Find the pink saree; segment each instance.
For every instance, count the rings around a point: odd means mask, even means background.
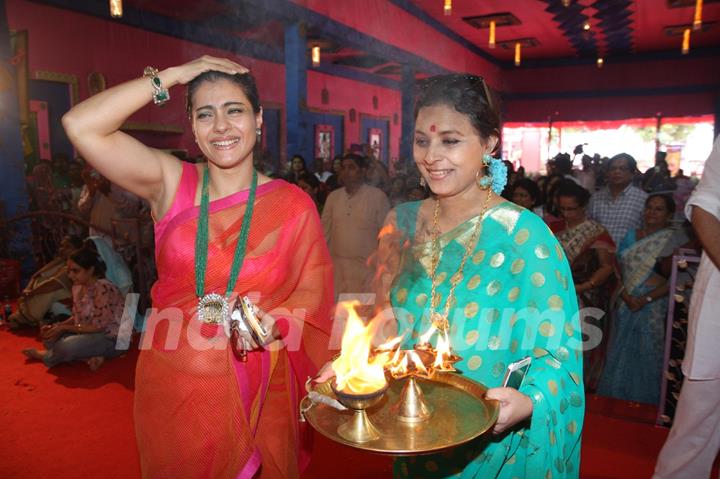
[[[309,459],[309,431],[299,427],[298,402],[304,383],[330,356],[328,348],[333,294],[331,265],[315,205],[301,190],[279,179],[258,186],[246,255],[234,293],[248,295],[260,308],[276,317],[285,340],[269,350],[249,353],[246,364],[235,360],[223,328],[199,322],[195,317],[198,299],[195,295],[194,246],[199,208],[193,205],[199,175],[194,165],[185,164],[173,206],[156,226],[156,259],[159,278],[152,290],[154,312],[148,319],[141,344],[142,351],[136,368],[135,421],[143,478],[296,478]],[[210,203],[210,241],[205,292],[224,293],[248,193],[244,191]]]

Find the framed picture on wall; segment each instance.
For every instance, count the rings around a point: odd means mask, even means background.
[[[334,129],[333,125],[319,124],[315,126],[315,159],[321,158],[325,161],[329,161],[332,158],[334,150]]]
[[[381,158],[382,152],[383,133],[381,129],[375,128],[370,128],[368,131],[368,143],[370,146],[373,153],[374,158],[381,161],[384,159]]]

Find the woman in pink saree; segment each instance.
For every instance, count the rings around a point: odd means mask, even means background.
[[[299,428],[297,407],[303,384],[329,358],[328,343],[333,292],[331,264],[314,204],[300,189],[281,180],[272,180],[253,171],[253,149],[262,124],[262,113],[253,79],[244,67],[223,59],[206,57],[159,72],[146,70],[146,77],[111,88],[75,107],[62,121],[69,135],[84,157],[108,178],[151,202],[155,218],[157,281],[152,290],[153,309],[144,332],[136,375],[135,421],[143,478],[296,478],[308,460],[307,430]],[[152,98],[157,104],[165,101],[166,88],[188,82],[188,110],[197,143],[209,161],[196,165],[180,162],[164,152],[148,148],[118,130],[123,121]],[[234,352],[227,334],[229,317],[217,324],[198,321],[199,278],[205,278],[201,292],[225,293],[231,306],[236,295],[247,295],[258,309],[260,319],[274,336],[264,347],[251,343],[245,362]],[[204,234],[207,239],[206,274],[199,274],[198,259],[202,251],[195,242]],[[237,249],[244,254],[234,285],[232,279]]]

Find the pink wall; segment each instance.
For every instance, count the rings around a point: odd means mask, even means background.
[[[366,143],[367,139],[361,138],[361,125],[360,116],[377,117],[389,120],[390,158],[398,157],[401,122],[401,91],[394,90],[336,77],[312,71],[308,71],[308,82],[307,102],[310,109],[332,113],[341,113],[345,115],[344,122],[344,148],[347,149],[351,144]],[[329,105],[323,105],[321,101],[321,92],[324,87],[328,89],[330,101]],[[350,108],[355,108],[357,113],[355,122],[350,122],[349,113]],[[373,109],[372,96],[378,96],[378,110]],[[398,118],[398,125],[393,124],[392,118],[397,112]]]
[[[603,68],[599,69],[593,65],[546,68],[520,68],[508,70],[503,74],[502,90],[510,92],[565,91],[609,90],[625,88],[649,88],[704,84],[709,85],[717,84],[720,73],[720,62],[715,58],[697,58],[657,61],[644,61],[636,63],[620,63],[614,64],[608,60]]]
[[[35,78],[35,72],[41,70],[73,75],[78,77],[80,101],[88,97],[87,77],[92,71],[104,74],[108,87],[139,76],[147,65],[163,68],[186,62],[204,54],[216,56],[229,56],[228,52],[122,25],[118,23],[33,3],[23,0],[7,0],[6,5],[9,27],[13,30],[29,30],[29,62],[30,78]],[[196,153],[195,147],[184,110],[184,90],[176,86],[171,91],[172,100],[161,109],[151,104],[132,116],[129,121],[178,125],[185,128],[184,135],[142,133],[136,136],[153,146],[163,148],[184,148]],[[260,89],[261,101],[284,105],[285,97],[284,66],[244,57],[233,58],[252,69]]]
[[[642,117],[654,117],[659,111],[665,116],[696,116],[713,113],[715,101],[718,93],[717,80],[720,76],[720,61],[701,58],[614,64],[608,61],[603,69],[598,69],[594,66],[584,66],[553,68],[535,68],[511,70],[505,73],[502,88],[506,93],[558,93],[557,97],[534,100],[516,100],[505,102],[506,121],[546,121],[549,115],[555,116],[557,120],[609,120]],[[663,92],[653,95],[643,95],[642,90],[682,88],[689,86],[713,86],[714,90],[681,93]],[[562,92],[596,92],[609,91],[609,96],[598,98],[562,98]],[[628,96],[612,96],[613,91],[625,90]]]
[[[714,98],[713,94],[698,94],[653,96],[637,96],[604,98],[524,100],[506,102],[504,120],[515,122],[546,122],[549,116],[553,116],[554,121],[571,121],[614,120],[636,118],[652,118],[659,112],[664,116],[699,116],[713,113]]]

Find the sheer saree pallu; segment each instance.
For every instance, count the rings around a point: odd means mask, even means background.
[[[481,220],[479,240],[468,259],[455,290],[455,302],[449,313],[451,347],[463,359],[455,365],[462,374],[491,388],[501,386],[507,365],[529,355],[534,359],[520,391],[532,398],[534,408],[531,419],[515,426],[510,432],[497,436],[488,434],[478,440],[440,454],[397,459],[394,473],[399,477],[514,478],[573,478],[578,476],[584,405],[582,374],[582,342],[575,294],[568,265],[560,246],[546,225],[535,215],[507,202],[489,209],[483,218],[475,217],[439,237],[441,251],[436,276],[436,299],[430,299],[431,283],[432,241],[417,240],[416,233],[420,203],[407,203],[399,206],[389,217],[380,246],[381,285],[388,285],[387,272],[396,272],[389,288],[389,298],[398,322],[399,334],[404,334],[409,349],[429,327],[431,300],[442,313],[453,280],[457,281],[457,270],[477,222]]]
[[[194,244],[197,228],[198,208],[191,203],[158,228],[156,257],[159,279],[152,289],[153,313],[148,320],[136,373],[135,418],[143,478],[211,478],[296,477],[308,458],[306,431],[298,427],[297,406],[305,379],[327,360],[332,300],[332,269],[315,206],[301,190],[278,179],[258,187],[248,241],[247,252],[234,293],[247,295],[264,311],[274,315],[284,333],[284,341],[271,344],[266,351],[249,353],[247,363],[235,360],[223,327],[202,323],[196,319]],[[209,247],[206,291],[224,293],[248,195],[247,190],[210,203]],[[182,183],[198,184],[188,180],[186,167],[178,194],[182,193]]]

